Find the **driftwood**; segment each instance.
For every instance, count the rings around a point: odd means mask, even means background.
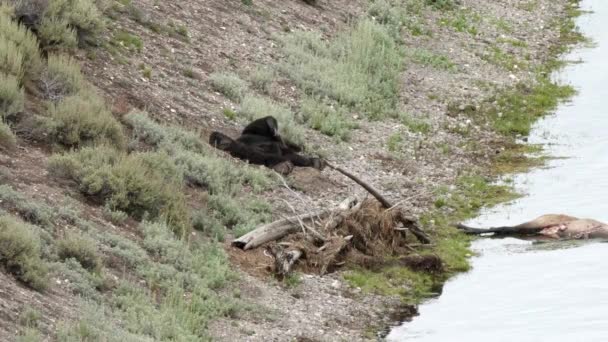
[[[360,185],[378,200],[382,204],[385,209],[391,209],[395,206],[383,196],[379,192],[379,191],[369,184],[345,170],[339,167],[334,166],[328,163],[325,164],[332,169],[341,173],[355,182]],[[427,235],[418,225],[416,221],[411,219],[407,218],[400,212],[398,217],[400,222],[404,225],[405,228],[412,232],[421,243],[426,244],[432,243],[430,239]]]
[[[351,208],[358,202],[356,198],[352,197],[345,200],[334,210],[327,209],[282,219],[268,224],[263,225],[237,239],[233,240],[232,245],[245,250],[256,248],[266,243],[280,239],[285,236],[295,233],[303,229],[301,223],[308,221],[314,221],[316,219],[324,219],[333,213],[347,210]]]

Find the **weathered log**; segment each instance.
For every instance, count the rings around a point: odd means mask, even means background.
[[[339,167],[334,166],[328,163],[326,163],[327,166],[341,173],[363,187],[367,191],[372,195],[382,204],[384,208],[389,209],[393,208],[393,204],[383,196],[381,195],[379,191],[369,184],[345,170]],[[426,234],[418,225],[415,221],[407,218],[400,212],[398,216],[399,221],[403,224],[405,228],[412,232],[421,243],[426,244],[432,243],[430,239]]]
[[[232,245],[245,250],[256,248],[268,242],[277,240],[283,237],[298,232],[301,228],[300,222],[313,221],[318,218],[323,219],[330,215],[334,211],[327,209],[310,213],[298,215],[291,217],[278,220],[268,224],[263,225],[237,239],[233,240]],[[346,199],[338,206],[337,211],[348,209],[358,202],[356,198],[352,197]]]

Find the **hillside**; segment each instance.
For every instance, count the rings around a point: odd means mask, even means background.
[[[519,144],[535,120],[574,92],[570,87],[554,84],[547,74],[560,65],[556,58],[568,45],[581,40],[571,18],[577,14],[576,0],[505,0],[485,2],[462,0],[316,0],[214,0],[169,2],[133,0],[9,0],[0,9],[0,340],[13,341],[201,341],[299,341],[371,340],[388,325],[415,314],[415,304],[434,293],[449,276],[468,269],[468,240],[449,225],[474,215],[479,209],[512,198],[511,188],[491,184],[496,177],[537,164],[543,157],[528,156],[539,149]],[[261,250],[246,252],[230,247],[230,240],[264,223],[290,215],[334,206],[353,193],[364,198],[366,192],[336,171],[298,168],[285,181],[269,170],[231,158],[206,143],[212,130],[236,137],[248,121],[271,114],[278,119],[282,135],[304,146],[305,153],[320,156],[366,180],[418,221],[434,240],[430,249],[412,242],[411,255],[435,255],[442,260],[441,273],[417,271],[389,262],[403,255],[385,254],[377,267],[349,263],[324,277],[303,268],[280,282],[267,270],[273,261]]]

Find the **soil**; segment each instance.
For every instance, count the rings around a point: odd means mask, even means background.
[[[374,186],[413,217],[424,213],[434,202],[433,190],[440,186],[451,186],[464,170],[487,168],[499,137],[488,126],[476,126],[465,113],[476,109],[498,89],[522,82],[535,82],[527,68],[511,68],[487,61],[492,46],[499,46],[510,55],[531,65],[540,65],[548,58],[549,48],[558,43],[559,32],[549,24],[565,16],[569,0],[536,0],[534,10],[527,10],[530,0],[505,0],[485,1],[461,0],[461,7],[479,15],[476,35],[457,31],[449,25],[440,25],[442,12],[425,7],[417,18],[430,35],[417,36],[404,32],[403,39],[408,51],[423,50],[447,56],[456,66],[451,70],[443,70],[409,60],[401,77],[400,105],[403,111],[430,123],[431,133],[413,133],[397,120],[370,122],[352,114],[360,126],[348,143],[340,143],[313,130],[306,131],[309,144],[319,147],[332,163],[357,175]],[[110,26],[111,32],[127,31],[142,38],[144,45],[141,52],[119,49],[117,54],[103,48],[81,51],[79,57],[86,75],[107,98],[118,117],[134,108],[147,110],[155,119],[196,129],[204,139],[212,129],[235,135],[244,123],[227,119],[222,112],[224,108],[238,108],[236,104],[211,89],[207,79],[212,72],[230,70],[244,75],[258,66],[276,64],[283,56],[273,37],[292,30],[313,30],[330,37],[346,28],[351,20],[364,14],[367,2],[360,0],[320,0],[313,7],[300,0],[254,0],[252,7],[235,0],[178,1],[133,0],[133,5],[140,10],[137,19],[126,12],[115,15]],[[254,308],[237,316],[218,320],[210,326],[211,335],[219,341],[374,341],[378,327],[390,325],[401,312],[414,313],[416,308],[404,307],[399,298],[362,293],[361,289],[349,287],[339,272],[323,276],[302,274],[299,282],[290,287],[273,279],[268,270],[272,260],[260,249],[247,253],[227,246],[227,250],[241,278],[237,283],[242,299]],[[100,208],[84,201],[44,172],[50,151],[22,142],[18,150],[11,152],[0,150],[0,175],[22,193],[52,203],[66,195],[80,201],[84,212],[93,218],[103,221]],[[53,279],[53,290],[42,296],[22,286],[0,271],[0,340],[10,340],[18,329],[18,313],[26,303],[44,312],[43,325],[52,326],[75,315],[76,298],[63,289],[60,279]],[[365,192],[338,172],[301,169],[295,172],[288,181],[296,192],[282,187],[266,194],[278,213],[290,212],[283,199],[298,206],[304,201],[307,209],[332,207],[353,193],[361,195]],[[274,83],[271,96],[290,104],[295,104],[299,94],[288,81]],[[189,38],[152,32],[142,21],[185,26]],[[403,139],[399,153],[388,152],[388,137],[401,131]],[[427,260],[410,260],[403,263],[434,271],[440,266]],[[121,231],[107,222],[108,229],[136,240],[134,232]],[[144,77],[140,65],[152,69],[151,78]],[[513,39],[526,43],[516,46],[509,43]],[[467,142],[478,141],[474,149]]]

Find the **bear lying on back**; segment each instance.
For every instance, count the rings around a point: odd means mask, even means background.
[[[278,132],[278,124],[276,119],[272,115],[255,120],[247,125],[239,137],[235,140],[219,132],[213,132],[210,137],[209,143],[217,148],[228,152],[234,157],[248,161],[253,164],[264,165],[271,168],[282,174],[288,174],[292,171],[294,166],[305,167],[313,167],[321,170],[326,165],[321,159],[317,158],[304,156],[297,152],[301,152],[301,147],[283,139]]]

